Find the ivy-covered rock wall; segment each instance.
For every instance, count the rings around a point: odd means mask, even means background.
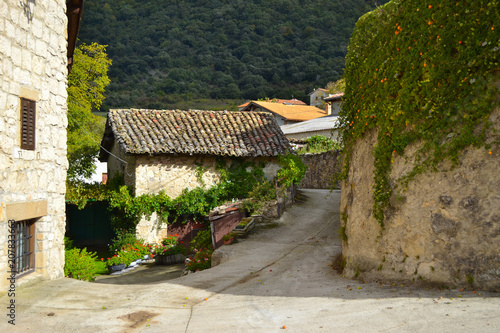
[[[498,108],[499,1],[410,1],[394,1],[362,17],[357,24],[350,43],[345,72],[346,88],[341,116],[344,152],[341,210],[344,243],[343,254],[346,260],[345,274],[369,280],[388,280],[423,281],[448,286],[460,285],[500,291],[500,175],[500,112]]]

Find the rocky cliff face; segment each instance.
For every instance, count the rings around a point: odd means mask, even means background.
[[[356,143],[350,164],[349,178],[342,183],[341,213],[346,239],[343,243],[343,254],[346,260],[345,273],[349,276],[371,281],[377,280],[415,282],[426,282],[446,286],[461,286],[500,291],[500,149],[498,145],[500,128],[500,111],[497,107],[490,116],[497,133],[491,134],[487,141],[494,143],[491,150],[469,148],[461,154],[459,165],[449,171],[452,163],[444,163],[438,168],[442,171],[422,174],[409,183],[408,188],[394,190],[389,208],[385,212],[385,227],[381,227],[372,215],[373,199],[373,147],[377,139],[375,130]],[[413,153],[418,149],[418,145],[407,147],[404,157],[395,157],[391,174],[391,183],[411,170]]]

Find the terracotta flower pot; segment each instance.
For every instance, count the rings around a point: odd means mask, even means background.
[[[224,241],[224,245],[229,245],[233,243],[235,238],[233,237],[229,238],[231,239],[225,240]]]

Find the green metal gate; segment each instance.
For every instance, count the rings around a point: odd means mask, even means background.
[[[107,208],[109,204],[105,201],[89,202],[84,209],[80,210],[73,204],[66,204],[66,235],[70,237],[74,242],[74,245],[78,247],[92,245],[105,245],[110,244],[111,241],[115,236],[111,226],[110,218],[110,214]]]

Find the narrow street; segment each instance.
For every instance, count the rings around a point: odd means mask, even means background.
[[[338,235],[340,191],[312,190],[301,190],[303,199],[288,209],[280,219],[258,228],[247,238],[224,248],[228,260],[211,269],[170,280],[144,283],[139,274],[135,280],[129,275],[130,284],[90,283],[68,279],[44,282],[31,287],[21,288],[16,295],[16,326],[9,325],[6,318],[0,322],[0,332],[271,332],[281,332],[285,330],[292,332],[497,332],[500,325],[500,299],[498,294],[468,291],[428,289],[395,285],[384,285],[347,280],[329,267],[333,258],[341,252],[341,243]],[[6,305],[9,298],[1,297],[0,303]]]

